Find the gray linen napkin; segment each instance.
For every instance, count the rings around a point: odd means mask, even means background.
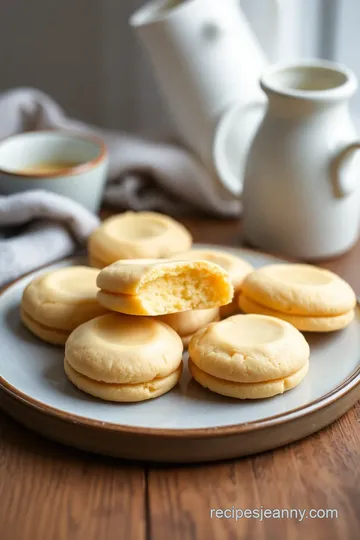
[[[54,261],[71,255],[78,247],[85,246],[87,238],[99,224],[99,218],[76,202],[56,194],[48,192],[35,190],[8,196],[0,196],[0,287],[10,281],[32,270]]]
[[[240,205],[198,161],[185,150],[166,142],[158,142],[119,132],[99,129],[68,118],[57,104],[43,92],[29,88],[21,88],[0,94],[0,139],[19,132],[53,128],[93,134],[103,139],[109,151],[109,177],[103,200],[119,210],[155,210],[174,215],[191,210],[203,210],[222,217],[234,217],[240,213]],[[0,183],[0,286],[29,271],[69,255],[79,246],[84,246],[87,238],[99,222],[98,218],[76,203],[58,195],[40,191],[28,192],[11,196],[2,196]]]

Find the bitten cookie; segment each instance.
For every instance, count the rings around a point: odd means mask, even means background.
[[[258,313],[278,317],[289,322],[301,331],[329,332],[346,327],[354,317],[354,309],[356,305],[356,296],[349,284],[332,272],[313,266],[302,264],[283,264],[266,266],[251,273],[245,278],[239,300],[239,307],[246,313]]]
[[[230,253],[224,251],[212,249],[192,249],[186,253],[180,254],[174,257],[176,260],[205,260],[217,264],[227,271],[234,288],[234,298],[230,303],[220,308],[220,317],[223,318],[229,317],[239,311],[237,298],[240,292],[243,280],[248,274],[254,270],[251,264],[244,260]]]
[[[189,364],[193,377],[202,385],[217,393],[241,399],[252,399],[268,397],[281,393],[299,384],[307,373],[310,351],[309,346],[302,334],[288,323],[276,318],[259,315],[236,315],[220,322],[211,324],[197,332],[191,340],[189,346],[190,360]]]
[[[227,272],[217,265],[206,261],[145,260],[126,260],[117,262],[103,269],[99,274],[97,284],[100,290],[97,296],[100,303],[110,310],[133,315],[161,315],[198,309],[208,309],[227,304],[233,297],[233,288]]]
[[[183,347],[181,339],[175,331],[164,323],[153,318],[138,317],[116,314],[108,314],[92,320],[80,326],[71,334],[66,343],[64,365],[65,371],[70,381],[82,391],[104,400],[122,402],[130,402],[141,401],[157,397],[167,392],[176,385],[181,376]]]
[[[98,303],[96,297],[98,290],[96,282],[99,271],[95,269],[82,266],[64,268],[43,274],[31,281],[24,291],[21,304],[21,317],[23,322],[31,332],[44,341],[58,345],[63,345],[71,332],[79,325],[93,318],[106,313],[106,309]]]
[[[170,217],[154,212],[126,212],[105,220],[100,227],[93,232],[89,239],[88,248],[90,264],[97,267],[102,268],[120,260],[128,259],[159,258],[168,258],[180,252],[190,249],[192,242],[192,237],[185,227]]]

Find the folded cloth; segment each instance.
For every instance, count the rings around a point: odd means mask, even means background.
[[[0,287],[12,280],[32,270],[70,255],[79,247],[84,246],[89,235],[99,224],[99,219],[78,203],[59,195],[43,191],[35,190],[8,196],[0,196]]]
[[[119,132],[96,128],[66,117],[61,107],[43,92],[29,88],[21,88],[0,94],[0,138],[22,131],[55,128],[96,135],[103,139],[109,151],[109,179],[103,200],[119,209],[154,210],[175,215],[185,212],[202,210],[223,217],[234,217],[240,214],[241,205],[220,183],[213,174],[209,172],[185,149],[166,142],[158,142]]]

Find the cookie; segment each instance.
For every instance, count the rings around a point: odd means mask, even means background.
[[[89,254],[88,257],[88,261],[90,266],[96,268],[101,269],[108,265],[106,263],[106,262],[94,257]]]
[[[187,252],[179,254],[175,258],[178,260],[205,260],[217,264],[227,271],[235,291],[239,290],[246,275],[253,271],[252,265],[246,261],[228,252],[214,249],[198,249],[194,248]]]
[[[21,304],[21,319],[30,331],[44,341],[62,346],[71,332],[79,325],[108,311],[99,304],[96,297],[98,290],[96,282],[99,271],[95,269],[82,266],[73,266],[64,268],[43,274],[31,281],[24,291]]]
[[[233,382],[214,377],[201,370],[190,360],[189,363],[189,369],[194,379],[202,386],[215,393],[225,396],[243,400],[248,399],[260,399],[269,398],[289,390],[297,386],[304,378],[308,371],[309,361],[299,371],[284,378],[265,382],[251,383],[241,383]]]
[[[100,271],[97,281],[97,286],[101,289],[97,296],[99,302],[105,307],[113,311],[134,315],[149,315],[153,316],[186,311],[208,309],[227,304],[232,299],[233,289],[227,272],[217,265],[206,261],[145,260],[132,260],[118,261]]]
[[[192,242],[192,237],[185,227],[170,217],[154,212],[126,212],[105,220],[100,227],[93,232],[89,239],[88,244],[89,259],[91,264],[102,268],[118,260],[152,258],[168,258],[180,252],[190,249]]]
[[[121,402],[138,402],[156,398],[168,392],[179,382],[182,372],[182,364],[172,373],[162,378],[156,378],[148,382],[133,384],[108,384],[88,378],[75,371],[65,359],[64,366],[65,372],[70,381],[80,390],[92,396],[106,401]]]
[[[171,327],[181,336],[187,336],[194,333],[201,328],[217,319],[219,314],[219,307],[203,310],[194,310],[158,316],[157,319],[167,324]]]
[[[342,329],[348,326],[353,320],[356,312],[352,310],[340,315],[321,317],[315,317],[289,314],[274,310],[265,306],[263,306],[252,300],[242,293],[239,298],[239,306],[242,311],[247,314],[260,314],[279,318],[286,321],[291,324],[300,331],[309,332],[329,332]]]
[[[68,330],[60,330],[52,329],[49,327],[38,322],[30,316],[21,308],[20,311],[20,317],[24,325],[35,335],[43,341],[55,345],[64,345],[70,333]]]
[[[338,316],[347,313],[355,308],[356,302],[356,296],[349,284],[332,272],[314,266],[302,264],[277,264],[263,267],[249,274],[244,280],[242,287],[242,291],[245,296],[261,305],[286,314],[316,317]]]
[[[181,375],[183,346],[180,338],[174,330],[164,323],[153,318],[127,316],[113,313],[96,318],[80,326],[71,334],[66,343],[64,365],[65,371],[70,380],[80,389],[98,398],[111,401],[141,401],[157,397],[170,390],[178,381]]]
[[[232,301],[228,304],[220,307],[219,314],[220,312],[220,318],[223,319],[230,317],[239,313],[238,300],[238,299],[240,292],[235,293],[234,291],[234,295]]]
[[[158,316],[157,319],[162,321],[174,329],[181,337],[184,347],[187,347],[192,337],[196,331],[210,323],[219,320],[219,307],[205,310],[195,310]]]
[[[198,368],[215,377],[233,382],[246,383],[265,382],[285,378],[299,371],[308,360],[310,352],[309,346],[302,334],[290,324],[279,319],[260,315],[236,315],[220,322],[211,324],[197,332],[189,344],[189,353],[192,360]]]
[[[234,255],[228,252],[214,249],[192,249],[186,253],[180,254],[174,257],[179,260],[205,260],[217,264],[223,268],[228,272],[231,281],[234,288],[234,297],[230,304],[220,307],[220,314],[221,318],[225,318],[235,314],[238,310],[238,304],[237,299],[244,279],[248,274],[254,270],[251,264],[241,258]]]

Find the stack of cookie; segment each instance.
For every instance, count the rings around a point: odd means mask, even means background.
[[[58,345],[65,345],[64,369],[69,379],[80,389],[101,399],[121,402],[146,400],[166,393],[181,379],[183,347],[189,345],[189,366],[194,379],[200,384],[216,393],[241,399],[267,398],[286,391],[300,383],[307,373],[309,360],[309,346],[300,331],[326,332],[343,328],[353,320],[356,301],[355,294],[347,283],[331,272],[307,265],[294,264],[272,265],[256,270],[247,262],[231,254],[218,250],[192,249],[192,237],[183,226],[167,216],[151,212],[127,212],[105,221],[89,238],[89,258],[93,268],[80,266],[64,268],[35,278],[24,291],[21,308],[21,317],[25,325],[42,340]],[[227,317],[240,309],[246,314]]]
[[[189,345],[189,366],[193,377],[201,385],[218,394],[239,399],[258,399],[271,397],[291,389],[298,385],[303,379],[308,371],[310,350],[308,344],[302,334],[291,325],[281,320],[260,315],[235,315],[226,320],[213,324],[197,332]]]
[[[91,265],[99,268],[103,268],[119,260],[172,258],[176,260],[203,260],[215,263],[225,269],[228,273],[234,288],[234,296],[231,302],[218,310],[194,312],[167,318],[166,322],[176,329],[182,338],[184,343],[187,344],[192,333],[204,325],[220,317],[225,318],[239,311],[238,304],[238,298],[244,277],[253,270],[252,266],[246,261],[232,254],[219,250],[210,250],[190,249],[192,245],[192,237],[185,227],[170,217],[154,212],[126,212],[123,214],[114,216],[106,220],[89,238],[88,246],[89,260]]]
[[[171,390],[178,382],[181,376],[183,347],[181,340],[177,333],[166,324],[150,318],[129,316],[117,314],[108,314],[92,320],[78,327],[70,336],[66,343],[64,365],[65,371],[70,381],[79,389],[93,396],[104,400],[118,402],[137,402],[157,397]]]
[[[205,325],[219,318],[219,307],[230,302],[233,295],[233,288],[227,272],[216,264],[204,261],[153,260],[129,260],[119,261],[103,269],[98,276],[97,283],[99,287],[98,300],[104,307],[113,311],[138,316],[156,316],[179,333],[184,343],[188,342],[192,334]]]
[[[56,345],[64,345],[71,332],[80,325],[107,312],[106,308],[102,307],[97,300],[97,290],[96,281],[99,271],[95,269],[81,266],[75,266],[61,269],[41,275],[30,282],[24,291],[21,306],[21,318],[23,322],[31,332],[44,341]]]
[[[279,319],[260,315],[236,315],[223,321],[212,324],[196,333],[189,345],[189,366],[194,379],[201,385],[218,394],[239,399],[256,399],[272,397],[297,386],[303,379],[307,373],[309,364],[309,346],[302,334],[290,324]]]
[[[276,317],[290,323],[296,328],[302,331],[313,332],[328,332],[342,329],[349,325],[354,317],[356,302],[356,296],[349,284],[332,272],[314,266],[301,264],[277,264],[261,268],[248,275],[243,282],[242,293],[239,298],[239,305],[243,312],[261,314]]]
[[[155,315],[169,316],[177,311],[181,312],[195,308],[213,309],[232,300],[233,290],[228,275],[221,267],[205,261],[192,262],[152,260],[126,260],[117,262],[103,269],[98,275],[97,283],[100,288],[98,295],[100,304],[116,313],[96,318],[78,327],[70,336],[66,343],[64,365],[67,376],[78,388],[96,397],[113,401],[139,401],[157,397],[169,391],[179,380],[182,370],[183,343],[177,332]]]

